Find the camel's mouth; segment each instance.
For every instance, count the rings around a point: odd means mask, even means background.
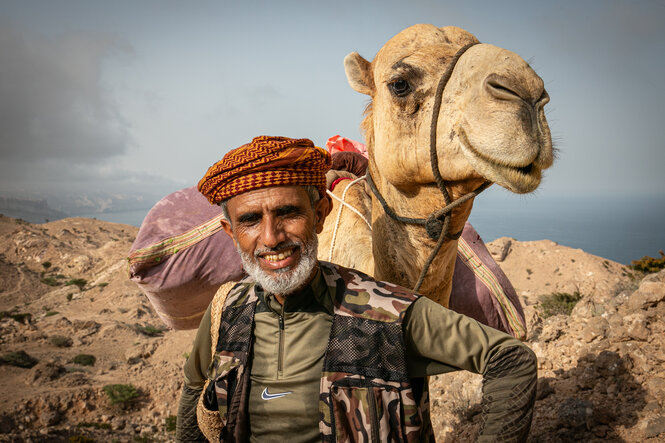
[[[540,183],[541,179],[541,169],[532,161],[525,165],[512,165],[501,163],[496,160],[491,158],[474,148],[463,130],[459,130],[459,136],[460,144],[464,153],[467,157],[473,168],[487,179],[516,193],[527,193],[536,189]]]

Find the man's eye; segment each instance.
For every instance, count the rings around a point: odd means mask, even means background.
[[[411,89],[410,85],[405,79],[400,79],[395,81],[388,84],[389,88],[393,94],[399,97],[403,97],[410,93]]]
[[[280,208],[276,211],[276,215],[280,217],[295,215],[300,213],[300,209],[294,206],[286,206]]]
[[[240,216],[238,219],[238,223],[245,225],[252,225],[257,223],[260,221],[261,217],[257,215],[253,214],[248,214],[246,215]]]

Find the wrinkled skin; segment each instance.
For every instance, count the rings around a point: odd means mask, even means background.
[[[524,60],[512,52],[487,44],[476,44],[460,57],[444,90],[437,125],[436,146],[439,170],[453,199],[472,191],[488,180],[516,193],[531,193],[540,184],[542,171],[554,163],[551,137],[543,107],[549,100],[541,79]],[[467,44],[478,42],[473,35],[457,27],[437,28],[431,25],[415,25],[394,36],[378,53],[371,64],[355,52],[345,57],[345,68],[348,80],[353,89],[372,98],[362,125],[370,158],[368,169],[382,195],[398,215],[424,219],[445,204],[442,194],[436,187],[430,159],[430,130],[437,84],[458,50]],[[320,238],[319,258],[355,268],[374,276],[409,288],[413,287],[435,243],[420,226],[406,225],[388,217],[378,201],[362,182],[347,190],[346,201],[361,212],[371,224],[371,229],[356,215],[345,209],[338,220],[339,203],[335,201]],[[448,305],[457,246],[456,239],[445,242],[429,270],[420,292],[444,305]],[[450,232],[461,231],[471,211],[473,199],[453,211]],[[347,180],[335,188],[335,194],[340,197],[351,181]],[[332,258],[329,254],[336,223],[338,224]]]

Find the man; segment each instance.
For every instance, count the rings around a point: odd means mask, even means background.
[[[185,381],[179,410],[177,437],[180,442],[201,439],[194,410],[198,407],[198,424],[212,441],[433,441],[428,411],[427,376],[460,369],[483,373],[483,421],[479,441],[523,441],[531,424],[537,372],[535,355],[518,340],[449,310],[406,289],[376,280],[359,272],[317,260],[317,236],[332,205],[325,192],[325,173],[331,165],[328,153],[305,139],[296,140],[280,137],[257,137],[250,143],[232,151],[208,170],[198,188],[212,203],[221,204],[226,217],[222,228],[233,238],[248,276],[229,291],[219,291],[205,315],[185,367]]]

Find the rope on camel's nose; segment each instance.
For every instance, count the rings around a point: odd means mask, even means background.
[[[463,46],[453,57],[449,65],[439,81],[436,91],[430,130],[430,162],[435,181],[444,198],[446,205],[450,205],[450,196],[445,186],[445,182],[440,173],[438,166],[438,154],[436,148],[436,143],[438,119],[441,105],[443,92],[460,57],[470,48],[479,42],[475,42]]]
[[[412,218],[399,216],[389,206],[378,190],[368,171],[366,180],[370,188],[381,204],[386,214],[395,220],[403,223],[420,225],[424,226],[429,237],[437,242],[430,254],[413,289],[415,293],[420,289],[428,270],[443,244],[446,238],[456,240],[461,236],[462,230],[452,235],[448,233],[452,210],[477,195],[491,185],[491,181],[486,181],[478,188],[452,202],[438,167],[438,154],[436,149],[437,127],[443,92],[460,57],[471,47],[479,43],[475,42],[464,46],[454,55],[448,67],[441,77],[437,86],[430,130],[430,162],[435,181],[443,196],[446,206],[434,212],[427,218]]]

